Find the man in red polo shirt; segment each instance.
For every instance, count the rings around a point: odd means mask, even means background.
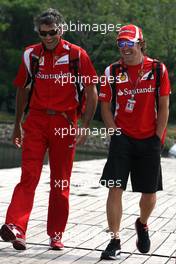
[[[170,87],[167,70],[164,64],[155,61],[144,54],[145,42],[140,28],[134,25],[126,25],[121,28],[118,35],[117,42],[121,58],[117,63],[107,67],[105,71],[106,83],[102,83],[99,98],[101,102],[102,117],[107,128],[112,128],[115,130],[121,128],[121,135],[115,132],[111,139],[108,158],[104,168],[100,183],[109,188],[109,193],[107,201],[107,217],[112,239],[101,255],[101,259],[116,259],[120,254],[121,247],[120,243],[119,232],[122,213],[122,192],[126,189],[129,173],[131,177],[132,188],[134,192],[141,192],[140,207],[140,217],[136,220],[135,225],[137,236],[136,244],[139,251],[146,254],[150,249],[150,241],[148,231],[147,223],[156,202],[156,192],[162,189],[162,181],[160,161],[160,153],[161,145],[164,141],[165,131],[168,119],[169,109],[168,111]],[[115,89],[115,114],[113,118],[111,108],[111,103],[113,96],[113,89]],[[156,100],[158,97],[158,112],[156,109]],[[113,85],[113,81],[112,76],[115,76],[115,88]],[[156,89],[158,81],[160,86]]]
[[[83,133],[76,135],[70,129],[77,129],[77,124],[78,114],[77,110],[80,105],[78,92],[73,78],[71,80],[72,73],[70,69],[71,59],[77,60],[78,70],[79,75],[87,77],[83,83],[86,100],[85,111],[82,120],[82,127],[87,128],[95,112],[97,101],[97,92],[93,80],[96,75],[95,70],[85,50],[68,42],[61,38],[63,18],[61,14],[56,10],[50,8],[35,19],[35,28],[41,39],[41,43],[27,47],[23,55],[22,63],[14,83],[17,88],[17,96],[16,119],[13,137],[14,144],[18,146],[22,146],[22,173],[20,182],[15,188],[12,199],[7,212],[5,224],[1,227],[1,236],[3,240],[12,242],[14,248],[18,250],[22,250],[26,249],[25,235],[30,214],[32,209],[35,191],[40,178],[45,153],[48,148],[50,168],[50,189],[47,228],[47,232],[50,239],[50,245],[52,249],[62,249],[64,246],[61,240],[67,221],[69,210],[69,191],[70,179],[76,144],[84,143],[87,136]],[[29,106],[29,113],[26,120],[22,125],[22,118],[26,103],[26,87],[33,79],[33,91]],[[33,60],[38,60],[38,64],[34,64]],[[35,69],[35,76],[32,75]],[[24,134],[22,137],[22,129]]]

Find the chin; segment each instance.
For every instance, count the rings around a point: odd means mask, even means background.
[[[46,49],[51,50],[52,50],[57,46],[52,43],[52,45],[49,45],[45,44]]]
[[[47,46],[46,44],[46,49],[51,50],[55,49],[54,48],[54,46]]]
[[[58,41],[54,41],[56,42],[52,42],[51,45],[50,45],[46,43],[44,43],[44,44],[46,48],[46,49],[51,50],[55,49],[56,45],[57,47]]]

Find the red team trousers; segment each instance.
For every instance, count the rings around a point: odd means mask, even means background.
[[[56,234],[61,234],[64,232],[68,217],[69,209],[69,195],[70,179],[71,173],[75,150],[75,135],[70,135],[69,132],[70,125],[67,119],[59,113],[54,115],[48,114],[44,111],[31,110],[23,126],[24,132],[22,151],[22,173],[20,182],[15,187],[11,202],[8,209],[6,219],[6,224],[12,223],[20,227],[25,233],[26,231],[28,222],[33,205],[35,190],[38,184],[40,177],[45,153],[48,148],[50,168],[50,190],[48,211],[47,232],[50,237],[55,237]],[[73,111],[69,113],[69,117],[71,117],[75,125],[77,120],[76,113]],[[61,135],[61,130],[64,129],[64,133],[68,131],[68,135]]]

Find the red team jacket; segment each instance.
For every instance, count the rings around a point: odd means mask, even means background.
[[[31,76],[31,58],[33,51],[41,49],[40,53],[39,70],[36,76],[34,88],[32,98],[30,104],[30,109],[42,110],[46,109],[50,109],[58,111],[68,111],[77,108],[78,104],[78,98],[76,89],[74,83],[69,81],[70,72],[69,67],[69,54],[70,48],[72,44],[62,39],[57,46],[53,51],[49,51],[44,49],[41,43],[37,44],[27,47],[23,55],[22,60],[18,73],[14,82],[15,86],[24,89],[28,81]],[[85,76],[89,76],[89,78],[85,78],[85,82],[84,85],[87,86],[93,84],[93,77],[96,76],[96,72],[86,51],[79,47],[75,45],[73,46],[78,50],[79,54],[79,71],[80,75]],[[68,82],[62,85],[61,80],[63,78],[64,82]]]
[[[147,80],[148,74],[151,72],[153,59],[145,56],[143,65],[142,76],[136,88],[132,84],[136,82],[139,70],[141,69],[141,64],[134,66],[129,66],[128,64],[127,70],[122,77],[120,72],[118,78],[118,83],[116,83],[116,88],[117,96],[115,118],[115,123],[118,128],[121,128],[122,132],[127,135],[137,139],[143,139],[155,135],[156,129],[156,119],[157,115],[155,107],[155,97],[156,75],[156,71],[154,74],[151,79],[152,80]],[[111,70],[112,64],[105,69],[106,82],[102,84],[100,89],[99,100],[106,102],[111,102],[112,96],[112,92],[110,84],[108,81],[108,79],[111,74]],[[162,71],[161,75],[159,95],[162,96],[166,96],[170,94],[170,84],[167,70],[164,64],[162,64]],[[129,113],[125,111],[127,100],[131,98],[132,93],[134,94],[135,106],[133,112]]]

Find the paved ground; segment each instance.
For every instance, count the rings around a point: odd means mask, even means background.
[[[49,167],[44,165],[41,180],[36,192],[35,203],[29,223],[27,235],[27,250],[22,252],[15,251],[11,246],[11,244],[0,241],[0,263],[38,263],[42,264],[46,263],[57,264],[62,263],[89,264],[98,263],[101,252],[105,247],[109,239],[105,211],[105,205],[107,194],[107,189],[99,185],[98,182],[105,160],[95,160],[91,161],[74,162],[74,165],[72,177],[70,203],[70,215],[67,227],[67,231],[64,236],[65,247],[65,251],[53,251],[48,249],[48,238],[46,232],[46,225],[49,184]],[[121,227],[122,255],[120,260],[114,261],[101,261],[100,264],[107,263],[139,264],[143,263],[150,264],[162,264],[167,263],[172,264],[176,263],[176,164],[176,159],[162,159],[164,174],[164,182],[165,190],[158,193],[158,201],[157,206],[150,219],[149,225],[152,244],[149,254],[140,254],[136,249],[135,243],[136,237],[134,227],[134,223],[139,213],[138,202],[140,194],[131,192],[131,188],[130,183],[123,197],[123,205],[124,209],[123,219]],[[5,213],[10,200],[13,188],[20,178],[20,168],[0,170],[0,224],[4,223]]]

